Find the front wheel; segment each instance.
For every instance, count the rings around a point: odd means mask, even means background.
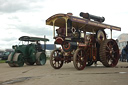
[[[24,65],[24,61],[22,53],[15,53],[13,59],[14,65],[17,67],[22,67]]]
[[[78,70],[83,70],[85,68],[86,64],[86,60],[85,51],[82,49],[78,48],[75,52],[73,56],[73,61],[74,67]]]
[[[10,63],[10,62],[12,58],[12,54],[13,53],[9,54],[8,58],[7,62],[8,60],[8,64],[11,68],[12,67],[16,66],[12,63]]]
[[[55,50],[53,50],[50,56],[50,63],[52,67],[56,69],[60,69],[63,65],[63,59],[62,61],[63,56],[62,55],[61,50],[57,49]]]

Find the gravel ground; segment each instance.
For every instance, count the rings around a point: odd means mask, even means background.
[[[86,67],[84,70],[80,71],[76,70],[73,65],[73,63],[65,64],[64,64],[62,68],[57,70],[52,68],[50,65],[49,60],[47,60],[47,63],[43,66],[39,66],[33,65],[35,66],[29,66],[25,65],[22,67],[9,67],[7,63],[0,63],[0,85],[128,85],[128,63],[124,62],[119,62],[117,66],[113,68],[107,68],[103,66],[99,61],[97,66],[95,66],[93,65],[89,67]]]

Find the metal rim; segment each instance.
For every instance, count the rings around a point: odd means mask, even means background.
[[[44,65],[46,62],[46,57],[45,53],[41,52],[37,52],[36,57],[36,64],[39,65]]]
[[[53,50],[50,56],[50,63],[52,67],[56,69],[60,69],[63,65],[63,60],[62,59],[63,57],[60,50]]]
[[[40,58],[40,64],[43,65],[46,63],[46,55],[43,53],[41,53]]]
[[[21,53],[18,57],[18,64],[20,67],[24,65],[24,61],[23,56]]]
[[[74,67],[78,70],[83,70],[85,68],[86,64],[86,58],[85,53],[83,49],[78,48],[75,52],[73,56],[73,61]]]
[[[102,62],[104,66],[109,67],[113,67],[117,65],[119,58],[119,49],[117,44],[115,40],[111,39],[107,39],[109,40],[105,40],[100,47],[100,56],[101,62]]]
[[[97,41],[100,43],[101,43],[106,39],[106,35],[104,30],[98,30],[96,34]]]
[[[13,61],[17,63],[15,63],[13,64],[17,67],[22,67],[24,65],[24,61],[23,56],[21,53],[15,53],[14,58],[13,56]]]
[[[6,61],[11,61],[12,57],[12,52],[10,55],[9,53],[8,60]],[[10,67],[14,67],[15,65],[12,63],[8,63],[8,64]]]

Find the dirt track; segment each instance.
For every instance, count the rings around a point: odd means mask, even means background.
[[[8,64],[4,63],[0,63],[0,85],[128,85],[128,63],[124,62],[119,62],[117,66],[114,68],[107,68],[103,66],[99,61],[97,66],[86,67],[84,70],[80,71],[76,70],[73,65],[72,63],[68,64],[64,64],[62,68],[58,70],[53,69],[50,65],[48,60],[47,63],[43,66],[28,66],[24,65],[24,67],[9,67]]]

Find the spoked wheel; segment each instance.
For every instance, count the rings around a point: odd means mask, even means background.
[[[86,61],[85,52],[83,49],[79,49],[79,47],[75,52],[73,56],[73,60],[74,66],[77,70],[83,70],[84,69],[86,65]]]
[[[63,65],[63,60],[62,59],[63,57],[60,50],[56,49],[55,51],[54,49],[50,56],[50,63],[52,67],[56,69],[60,69]]]
[[[24,65],[24,61],[23,56],[21,53],[15,53],[13,59],[14,65],[17,67],[22,67]]]
[[[12,54],[13,53],[9,54],[7,61],[10,62],[12,58]],[[12,63],[9,63],[7,64],[11,67],[12,67],[16,66]]]
[[[46,56],[44,52],[37,52],[36,55],[36,64],[39,65],[44,65],[46,62]]]
[[[119,57],[119,49],[117,44],[115,40],[111,39],[107,39],[101,44],[100,49],[100,58],[103,65],[107,67],[113,67],[117,65]]]

